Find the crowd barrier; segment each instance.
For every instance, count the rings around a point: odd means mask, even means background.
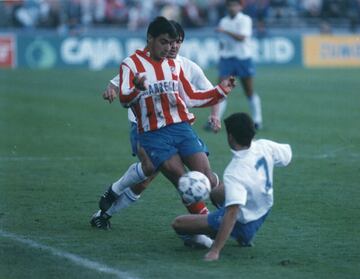
[[[135,50],[144,47],[146,43],[144,34],[140,34],[128,32],[123,32],[118,35],[94,35],[72,36],[59,36],[55,34],[41,34],[33,35],[10,33],[0,33],[0,68],[29,68],[38,69],[61,68],[85,68],[93,70],[101,70],[105,68],[118,67],[121,61]],[[254,38],[252,42],[254,51],[253,56],[257,65],[295,65],[307,67],[360,67],[360,36],[334,36],[290,34],[285,35],[268,36],[263,38]],[[219,58],[219,47],[217,35],[212,32],[187,32],[185,40],[181,49],[181,54],[197,63],[205,69],[212,66],[216,65]]]

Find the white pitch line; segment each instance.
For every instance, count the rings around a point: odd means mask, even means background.
[[[308,159],[319,159],[338,158],[341,156],[341,152],[345,151],[343,150],[348,150],[353,146],[346,146],[344,147],[343,147],[331,150],[328,152],[319,154],[307,155],[309,154],[300,155],[302,154],[296,155],[295,154],[294,158]],[[346,156],[348,158],[354,158],[356,159],[360,157],[360,154],[358,153],[349,153],[349,152],[342,156]]]
[[[32,248],[36,249],[40,249],[46,251],[55,256],[66,259],[77,265],[81,266],[88,269],[94,270],[100,273],[104,273],[114,275],[119,278],[124,279],[138,279],[138,278],[130,275],[126,272],[116,269],[92,260],[90,260],[75,254],[66,252],[37,242],[12,233],[7,232],[0,230],[0,237],[7,238],[12,240],[26,245]]]

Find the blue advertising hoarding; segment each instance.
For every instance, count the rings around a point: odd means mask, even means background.
[[[144,47],[146,42],[142,35],[125,32],[118,36],[108,35],[95,36],[91,35],[87,36],[62,37],[55,35],[38,35],[34,36],[26,35],[18,35],[16,40],[17,44],[16,51],[17,63],[17,67],[24,68],[33,68],[44,69],[57,67],[62,68],[88,68],[94,70],[99,70],[111,67],[118,67],[121,61],[135,50]],[[301,37],[299,35],[289,36],[271,36],[260,39],[253,38],[254,61],[259,65],[302,65]],[[216,65],[219,58],[218,49],[219,46],[217,37],[211,32],[206,32],[202,33],[196,32],[188,32],[181,49],[181,54],[197,63],[204,68],[210,67]]]

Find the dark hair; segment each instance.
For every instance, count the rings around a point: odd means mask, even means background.
[[[164,17],[160,16],[154,19],[149,25],[147,31],[147,35],[150,35],[155,38],[161,35],[162,34],[167,34],[173,39],[177,39],[178,35],[177,31],[174,25],[170,23],[171,22]]]
[[[181,24],[173,20],[170,20],[170,23],[173,24],[176,29],[176,30],[181,41],[184,41],[185,37],[185,33],[183,28],[182,28]]]
[[[250,146],[251,142],[255,135],[255,128],[254,123],[250,116],[248,114],[244,113],[235,113],[226,118],[224,121],[227,133],[232,135],[236,142],[241,145],[244,146]]]

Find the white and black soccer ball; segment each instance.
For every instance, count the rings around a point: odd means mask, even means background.
[[[205,200],[208,198],[211,190],[210,182],[208,178],[203,173],[196,171],[191,171],[184,174],[179,180],[178,186],[178,190],[181,196],[186,204],[190,204]]]

